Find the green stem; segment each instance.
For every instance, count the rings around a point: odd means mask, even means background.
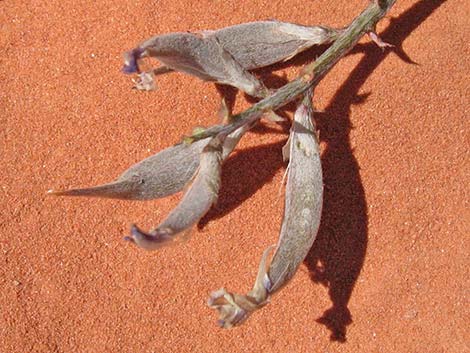
[[[216,125],[194,134],[188,138],[191,142],[219,134],[226,135],[232,132],[243,125],[251,123],[261,117],[264,112],[278,109],[296,98],[305,91],[310,88],[314,88],[336,63],[354,47],[363,35],[374,30],[376,25],[386,14],[397,0],[373,0],[367,8],[357,17],[353,21],[326,51],[313,62],[305,66],[298,78],[297,78],[280,88],[276,92],[255,104],[248,109],[238,114],[233,116],[233,123],[226,125]]]

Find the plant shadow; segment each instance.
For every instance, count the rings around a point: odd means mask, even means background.
[[[381,35],[383,39],[395,45],[392,50],[383,52],[377,48],[371,47],[343,84],[338,90],[322,116],[317,121],[321,139],[327,146],[322,158],[325,188],[323,209],[321,225],[315,242],[305,261],[313,282],[327,286],[332,304],[317,321],[325,325],[331,332],[330,340],[342,342],[346,342],[346,327],[353,322],[348,305],[354,287],[363,265],[367,247],[368,233],[368,225],[367,205],[358,165],[350,141],[349,134],[352,128],[350,118],[351,107],[363,101],[365,97],[357,94],[367,79],[387,56],[390,52],[394,52],[406,63],[413,63],[400,47],[405,38],[446,0],[435,1],[423,0],[415,4],[397,18],[392,20],[391,24]]]
[[[211,221],[220,218],[224,216],[236,208],[250,197],[266,183],[272,180],[277,171],[283,167],[284,163],[280,156],[282,147],[285,144],[286,140],[278,142],[259,146],[240,151],[224,163],[224,167],[222,171],[222,183],[217,203],[211,209],[198,223],[198,228],[201,229]]]

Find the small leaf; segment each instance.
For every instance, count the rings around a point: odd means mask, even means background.
[[[204,132],[207,130],[203,127],[195,127],[192,132],[193,135],[199,134]]]

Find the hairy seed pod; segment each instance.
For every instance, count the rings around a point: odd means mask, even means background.
[[[301,52],[315,45],[326,44],[335,40],[341,30],[320,26],[305,26],[296,24],[277,21],[260,21],[241,24],[224,28],[213,32],[221,44],[234,58],[239,63],[247,70],[252,70],[264,67],[287,60]]]
[[[154,37],[146,41],[126,55],[125,60],[124,72],[129,72],[136,68],[137,58],[149,56],[156,58],[166,67],[195,76],[205,81],[215,82],[233,86],[253,96],[262,97],[266,96],[267,90],[259,80],[246,70],[224,49],[215,36],[204,33],[199,34],[189,33],[171,33]]]
[[[81,196],[136,200],[147,200],[161,198],[171,195],[180,191],[188,184],[199,166],[200,154],[212,138],[207,138],[190,144],[178,144],[165,149],[153,155],[134,165],[127,170],[113,182],[91,187],[57,191],[51,190],[47,194],[58,196]],[[250,126],[243,126],[227,136],[224,142],[222,158],[227,158]]]
[[[143,232],[134,225],[131,230],[131,235],[125,239],[130,240],[138,246],[147,250],[155,250],[163,246],[168,245],[175,240],[177,235],[193,227],[207,212],[217,199],[221,180],[221,171],[223,147],[223,143],[218,137],[214,137],[204,148],[201,154],[199,167],[190,186],[180,202],[170,213],[166,219],[155,229],[148,233]]]
[[[138,60],[145,57],[155,57],[165,66],[158,68],[154,73],[163,73],[173,70],[188,73],[206,81],[212,81],[233,86],[253,96],[260,97],[266,96],[267,91],[263,84],[247,71],[267,66],[288,59],[302,51],[315,45],[328,43],[336,39],[341,30],[320,26],[304,26],[276,21],[262,21],[240,24],[213,31],[204,31],[196,33],[172,33],[155,36],[145,41],[125,54],[125,64],[122,70],[126,73],[139,72]],[[146,89],[152,85],[147,83],[142,85],[138,83],[136,88]]]
[[[209,300],[209,306],[219,311],[219,324],[223,327],[228,328],[240,324],[253,312],[266,304],[270,296],[283,287],[294,275],[300,265],[307,255],[315,239],[320,224],[323,196],[323,185],[319,146],[314,126],[312,122],[313,110],[311,103],[311,93],[309,91],[299,105],[295,113],[289,140],[290,158],[288,168],[284,216],[276,250],[266,274],[264,262],[267,255],[265,251],[255,285],[256,290],[245,295],[233,294],[222,289],[213,293]]]
[[[319,144],[315,128],[313,124],[313,109],[311,101],[312,92],[307,92],[295,113],[290,136],[290,148],[286,190],[284,218],[282,224],[278,244],[269,268],[268,275],[271,284],[270,293],[277,291],[291,279],[307,255],[316,237],[320,223],[323,200],[323,184]]]
[[[146,200],[165,197],[181,190],[191,178],[198,167],[199,161],[199,156],[203,149],[209,143],[209,138],[189,144],[180,144],[169,147],[152,156],[147,158],[131,167],[127,170],[113,182],[88,188],[74,189],[62,191],[50,191],[51,194],[59,196],[85,196],[137,200]]]

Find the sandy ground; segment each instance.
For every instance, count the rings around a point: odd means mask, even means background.
[[[379,27],[384,39],[397,47],[384,53],[366,38],[332,70],[316,90],[317,119],[322,141],[325,194],[323,219],[317,241],[292,283],[241,327],[227,331],[216,327],[216,314],[205,305],[209,292],[221,287],[245,293],[254,281],[261,252],[277,240],[283,209],[283,199],[278,193],[285,169],[280,150],[286,139],[288,126],[263,126],[248,134],[224,167],[223,186],[219,202],[204,219],[188,243],[149,254],[122,240],[134,221],[146,229],[157,224],[177,202],[180,195],[149,202],[47,197],[46,190],[91,185],[112,180],[130,165],[178,141],[195,126],[215,124],[220,99],[215,86],[178,73],[159,78],[159,91],[148,93],[132,90],[130,77],[120,73],[123,52],[153,34],[175,31],[211,29],[247,21],[271,18],[307,24],[347,25],[368,3],[364,1],[291,0],[217,1],[202,0],[193,4],[181,0],[137,1],[25,1],[5,0],[0,2],[1,151],[0,280],[0,352],[469,352],[469,186],[470,164],[468,12],[469,1],[399,1]],[[312,51],[294,60],[291,67],[281,65],[259,73],[273,88],[296,76],[301,66],[319,53]],[[238,111],[251,104],[239,93],[234,109]]]

